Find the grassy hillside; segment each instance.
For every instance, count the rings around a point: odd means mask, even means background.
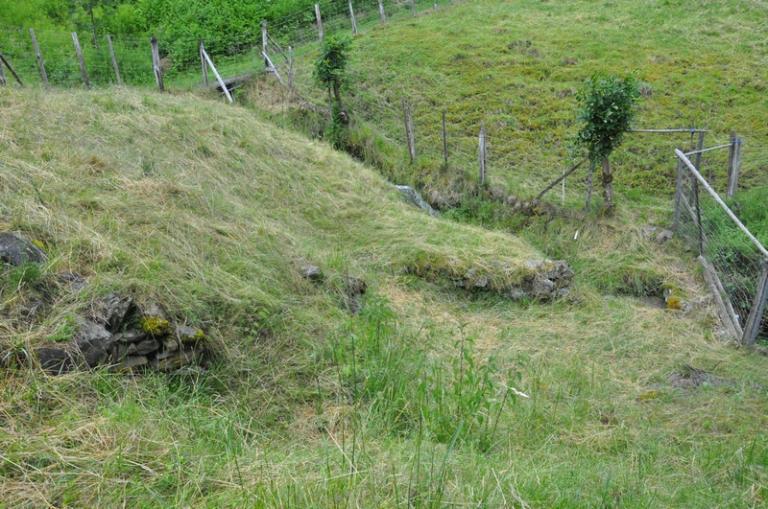
[[[352,111],[371,121],[405,153],[400,102],[405,96],[413,101],[420,162],[413,172],[425,183],[447,179],[438,170],[441,164],[440,114],[446,110],[452,161],[450,174],[476,179],[477,135],[482,121],[489,135],[489,172],[492,182],[526,198],[533,195],[567,166],[571,156],[571,142],[576,131],[576,93],[585,79],[595,72],[634,73],[645,83],[637,127],[705,127],[714,131],[707,136],[707,145],[725,143],[731,130],[745,136],[743,174],[744,185],[764,184],[768,158],[764,113],[768,107],[765,76],[753,71],[768,64],[768,51],[763,36],[768,9],[763,2],[677,0],[664,2],[623,0],[597,4],[592,1],[555,2],[483,0],[457,3],[400,23],[369,30],[356,39],[351,83]],[[634,187],[655,193],[671,193],[674,185],[672,148],[691,145],[690,135],[633,134],[615,157],[618,190]],[[725,184],[727,150],[705,155],[705,168],[713,170],[719,184]],[[311,63],[297,67],[308,84]],[[582,188],[578,186],[566,197],[576,203]]]
[[[20,350],[60,337],[62,323],[96,296],[115,288],[143,299],[159,299],[176,313],[207,329],[219,354],[211,369],[128,377],[103,370],[51,377],[19,367],[0,374],[0,506],[385,507],[502,506],[741,506],[763,504],[767,460],[765,375],[762,359],[721,343],[712,332],[712,317],[691,268],[643,237],[638,225],[660,221],[666,213],[655,204],[640,205],[607,222],[579,224],[559,219],[529,227],[543,250],[512,236],[432,218],[410,207],[373,171],[326,147],[253,118],[251,111],[197,98],[111,89],[95,92],[3,92],[0,96],[0,220],[3,230],[21,231],[45,246],[50,260],[33,280],[2,275],[2,347]],[[552,303],[514,302],[494,292],[468,292],[450,282],[473,269],[487,275],[494,290],[529,273],[528,259],[566,258],[577,272],[571,296]],[[86,274],[90,285],[80,294],[62,294],[42,321],[24,321],[22,313],[29,290],[66,270]],[[361,314],[352,316],[343,306],[342,280],[347,274],[364,278],[370,287]],[[688,311],[665,309],[643,298],[667,288],[692,306]],[[327,275],[322,286],[303,280],[297,270],[304,260],[318,264]]]

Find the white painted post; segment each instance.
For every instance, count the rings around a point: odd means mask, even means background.
[[[199,55],[201,62],[201,71],[203,83],[203,86],[207,88],[209,86],[208,71],[208,67],[204,57],[205,48],[204,46],[204,42],[201,40],[199,44]]]
[[[355,16],[352,0],[348,0],[348,4],[350,15],[352,30],[353,35],[357,35],[358,33],[358,29]]]
[[[86,88],[90,88],[90,83],[82,51],[76,31],[71,33],[73,41],[80,68],[81,76]]]
[[[205,60],[210,67],[229,103],[233,103],[233,100],[225,83],[221,77],[207,53],[204,48],[201,48],[201,52]]]
[[[267,21],[263,20],[261,24],[262,42],[262,53],[268,54],[268,36]],[[269,69],[269,61],[265,57],[264,61],[265,69]]]
[[[479,175],[479,183],[481,187],[485,185],[486,179],[486,133],[485,129],[484,124],[481,124],[480,132],[478,137]]]
[[[383,3],[383,0],[378,0],[378,5],[380,17],[381,22],[386,22],[386,15]]]
[[[288,50],[288,86],[289,90],[293,91],[294,67],[294,56],[293,47],[289,45]]]
[[[324,32],[323,25],[319,3],[315,3],[314,6],[316,20],[319,38],[321,42],[324,40]]]

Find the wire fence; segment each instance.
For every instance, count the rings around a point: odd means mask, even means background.
[[[0,32],[0,52],[26,86],[43,84],[45,73],[49,86],[65,87],[84,86],[84,81],[71,33],[60,30],[40,29],[31,34],[29,28],[10,28]],[[88,86],[112,85],[119,82],[133,86],[147,86],[155,82],[150,45],[151,36],[94,34],[84,32],[79,34],[84,66],[88,75]],[[352,32],[352,10],[358,31],[368,30],[375,24],[390,19],[427,12],[451,1],[397,0],[321,0],[316,4],[321,14],[323,33],[330,34],[341,31]],[[157,32],[162,71],[167,80],[184,85],[198,78],[200,41],[193,33],[171,37]],[[261,59],[262,19],[253,19],[250,28],[232,33],[209,33],[204,40],[207,52],[216,60],[243,62],[243,67],[252,69]],[[295,47],[319,40],[319,25],[314,10],[307,10],[271,20],[269,24],[269,35],[272,43],[284,51],[289,44]],[[37,40],[40,55],[46,72],[41,72],[33,40]],[[5,81],[9,83],[15,82],[11,74],[6,72]],[[112,60],[113,55],[121,76],[119,81]]]
[[[727,205],[723,199],[686,154],[677,149],[678,164],[675,203],[675,226],[677,231],[698,254],[706,279],[715,298],[722,321],[730,335],[748,345],[760,340],[768,340],[768,315],[765,310],[768,297],[768,251]],[[713,169],[710,174],[718,175]],[[710,165],[715,158],[710,157]]]

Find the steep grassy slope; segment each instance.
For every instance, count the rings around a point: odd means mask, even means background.
[[[456,3],[418,17],[369,30],[356,39],[351,76],[352,110],[373,121],[382,132],[404,149],[401,98],[413,101],[420,163],[414,171],[425,182],[446,178],[437,171],[441,163],[440,114],[446,110],[453,163],[450,173],[476,178],[477,133],[483,121],[489,134],[489,173],[493,182],[523,196],[532,196],[567,165],[575,131],[576,93],[585,78],[596,72],[633,73],[647,84],[636,124],[640,127],[706,127],[713,130],[706,141],[709,146],[727,141],[731,130],[744,136],[744,184],[764,183],[768,157],[764,117],[767,110],[765,77],[754,71],[768,64],[768,50],[764,37],[768,12],[763,2],[678,0],[665,2],[626,0],[597,3],[590,1],[551,2],[482,0]],[[674,186],[672,148],[691,145],[690,135],[634,134],[615,157],[619,190],[632,186],[649,191],[670,193]],[[726,152],[706,154],[705,165],[713,170],[720,184],[724,183]],[[308,84],[311,60],[297,67]]]
[[[39,279],[67,269],[84,273],[91,283],[84,293],[60,297],[44,322],[30,324],[14,314],[33,280],[11,287],[3,274],[0,342],[21,349],[58,335],[60,323],[96,294],[117,288],[142,298],[156,298],[211,332],[221,354],[210,370],[128,377],[102,371],[51,377],[22,368],[0,374],[0,506],[276,507],[441,507],[450,504],[493,507],[695,506],[762,505],[768,450],[764,359],[717,341],[706,303],[685,312],[654,307],[634,296],[668,289],[695,305],[703,292],[685,264],[642,237],[636,225],[661,221],[664,209],[642,204],[611,221],[582,224],[575,240],[572,222],[561,220],[532,225],[528,233],[550,254],[567,258],[578,271],[571,297],[553,303],[513,302],[491,292],[470,294],[438,276],[474,266],[498,271],[494,259],[511,270],[495,275],[497,284],[519,276],[527,261],[544,255],[516,237],[431,218],[407,206],[375,172],[321,145],[254,119],[250,111],[192,97],[112,90],[88,93],[1,92],[0,106],[0,220],[3,229],[20,230],[44,243],[51,257]],[[347,274],[361,276],[371,285],[361,315],[352,316],[341,305],[341,280]],[[323,266],[329,281],[319,287],[303,280],[295,269],[304,258]],[[423,268],[439,277],[422,278],[402,269]]]

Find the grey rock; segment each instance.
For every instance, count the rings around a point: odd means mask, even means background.
[[[65,272],[57,275],[58,280],[69,288],[68,289],[74,293],[80,292],[82,290],[87,286],[87,282],[86,278],[79,274],[72,272]]]
[[[66,373],[75,369],[75,364],[71,354],[66,350],[62,348],[52,347],[40,347],[35,350],[35,354],[42,369],[48,374],[55,375]]]
[[[674,234],[671,230],[663,229],[657,233],[655,237],[655,241],[659,244],[663,244],[667,242],[673,238]]]
[[[120,333],[114,334],[113,339],[116,342],[124,343],[125,344],[136,343],[144,340],[147,336],[144,332],[136,330],[131,329]]]
[[[130,356],[125,358],[118,366],[119,370],[132,371],[140,367],[145,366],[149,363],[149,359],[143,355],[137,355],[135,356]]]
[[[414,206],[423,210],[433,217],[439,214],[434,210],[430,204],[426,202],[416,190],[410,186],[402,185],[395,185],[407,202]]]
[[[520,287],[510,287],[505,293],[506,297],[512,300],[518,301],[528,297],[528,293]]]
[[[367,292],[367,283],[362,279],[354,277],[347,277],[345,280],[345,297],[347,308],[352,314],[356,314],[360,312],[362,308],[362,296]]]
[[[148,317],[161,318],[159,319],[167,320],[169,319],[168,315],[164,308],[159,304],[155,302],[151,302],[144,306],[142,312],[143,316]]]
[[[347,295],[351,296],[358,295],[362,295],[366,293],[367,289],[367,283],[363,279],[355,277],[347,277],[345,280],[345,291]]]
[[[543,277],[536,277],[533,282],[531,290],[531,296],[537,299],[545,299],[553,297],[555,293],[556,287],[555,283],[551,280]]]
[[[193,350],[181,350],[177,352],[170,352],[158,354],[151,362],[151,367],[160,371],[173,371],[196,362],[198,357],[196,352]]]
[[[302,277],[313,282],[321,282],[324,278],[323,272],[318,266],[310,264],[306,264],[301,267],[300,272]]]
[[[641,236],[646,240],[652,240],[656,234],[656,233],[658,229],[656,226],[644,226],[641,230]]]
[[[0,262],[6,263],[15,266],[19,266],[25,263],[40,263],[45,262],[47,258],[44,252],[30,242],[14,234],[3,231],[0,235]]]
[[[154,339],[147,339],[137,343],[133,343],[128,346],[126,353],[128,356],[135,355],[147,355],[156,351],[160,348],[160,343]]]
[[[115,293],[111,293],[99,299],[92,304],[90,312],[90,318],[94,321],[102,325],[110,331],[116,332],[123,324],[134,306],[132,299],[129,297],[122,296]]]
[[[81,355],[87,367],[92,368],[104,363],[108,359],[113,340],[111,333],[101,325],[91,320],[79,319],[79,328],[74,340],[75,346]]]
[[[179,350],[180,344],[178,340],[174,338],[169,337],[164,340],[162,345],[165,352],[174,352]]]
[[[468,289],[476,288],[477,289],[485,289],[489,286],[490,282],[488,277],[480,272],[477,268],[470,268],[464,276],[463,280],[460,283],[461,286]]]
[[[201,339],[201,335],[202,331],[200,329],[185,325],[177,325],[175,329],[175,335],[179,342],[183,344],[197,343]]]

